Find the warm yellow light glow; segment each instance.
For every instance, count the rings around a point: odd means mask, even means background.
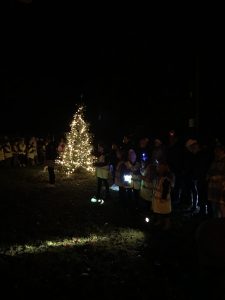
[[[41,253],[53,250],[55,248],[63,247],[67,247],[82,246],[86,244],[92,244],[98,242],[102,242],[108,239],[106,238],[108,237],[104,237],[93,235],[90,236],[86,238],[82,237],[83,238],[77,238],[65,239],[57,241],[46,241],[38,245],[24,244],[26,245],[14,245],[5,250],[3,249],[0,250],[0,254],[2,254],[10,256],[15,256],[25,254],[30,254]]]
[[[118,251],[119,247],[125,247],[129,252],[130,247],[136,246],[144,242],[145,237],[143,232],[139,230],[118,228],[117,230],[111,232],[107,235],[98,235],[94,234],[87,237],[77,237],[67,238],[59,240],[51,240],[40,242],[37,244],[28,244],[20,245],[16,244],[8,247],[0,247],[0,255],[14,256],[18,256],[26,254],[35,254],[48,252],[55,251],[59,248],[67,248],[78,247],[87,245],[91,244],[95,244],[95,247],[102,247],[112,249],[112,251],[115,247]]]
[[[92,146],[92,140],[91,136],[89,132],[89,126],[84,120],[83,114],[84,108],[83,106],[80,106],[74,116],[73,120],[71,124],[71,131],[67,135],[67,144],[64,152],[57,162],[64,167],[68,175],[72,174],[77,168],[82,168],[90,172],[94,172],[93,162],[94,158],[92,154],[93,147]]]

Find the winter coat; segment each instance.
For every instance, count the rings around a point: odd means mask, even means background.
[[[109,156],[108,158],[107,154],[100,154],[97,159],[97,162],[95,163],[96,169],[96,177],[103,179],[108,179],[109,177]]]
[[[171,189],[171,179],[166,176],[162,177],[158,177],[156,181],[155,180],[153,196],[152,207],[154,213],[163,214],[167,214],[171,213],[172,208],[171,207],[171,199],[170,195]]]
[[[141,175],[140,171],[141,165],[139,162],[137,162],[134,164],[133,165],[130,161],[126,161],[128,162],[125,162],[125,167],[123,171],[124,186],[125,188],[129,188],[137,190],[140,190],[141,184]],[[125,176],[131,176],[129,181],[126,181]]]
[[[208,200],[214,202],[222,204],[225,204],[225,154],[223,157],[214,161],[211,166],[208,173]]]

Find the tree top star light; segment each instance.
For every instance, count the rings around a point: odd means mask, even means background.
[[[92,143],[92,139],[91,135],[89,131],[89,124],[84,121],[84,106],[79,106],[77,111],[74,116],[72,122],[70,126],[71,130],[67,135],[67,143],[64,151],[59,160],[59,162],[66,170],[67,174],[72,174],[77,168],[82,168],[90,172],[94,172],[93,163],[93,159],[92,152],[93,148]]]

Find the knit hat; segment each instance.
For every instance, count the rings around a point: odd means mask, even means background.
[[[189,139],[186,143],[185,145],[187,149],[188,148],[193,145],[198,143],[197,140]]]
[[[153,141],[156,143],[160,145],[162,144],[162,141],[159,139],[157,138]]]

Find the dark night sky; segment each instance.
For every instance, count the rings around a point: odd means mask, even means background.
[[[88,115],[95,131],[103,127],[113,135],[133,127],[147,125],[149,133],[171,128],[184,128],[187,124],[187,119],[192,116],[195,110],[195,101],[196,93],[195,82],[196,58],[198,58],[199,74],[200,124],[203,131],[207,132],[217,130],[223,126],[225,93],[224,84],[224,63],[222,42],[216,26],[193,30],[190,26],[182,30],[177,24],[170,26],[165,22],[162,27],[158,26],[161,21],[138,23],[127,19],[123,23],[114,18],[114,22],[107,21],[107,16],[100,20],[95,16],[89,19],[85,14],[80,17],[77,11],[73,14],[48,14],[43,15],[34,14],[32,5],[14,4],[10,9],[4,29],[3,43],[4,47],[1,57],[0,75],[1,119],[1,133],[24,134],[45,134],[49,132],[59,133],[65,131],[75,109],[75,105],[83,92]],[[98,114],[102,114],[103,119],[98,122]],[[189,97],[192,90],[193,98]]]

